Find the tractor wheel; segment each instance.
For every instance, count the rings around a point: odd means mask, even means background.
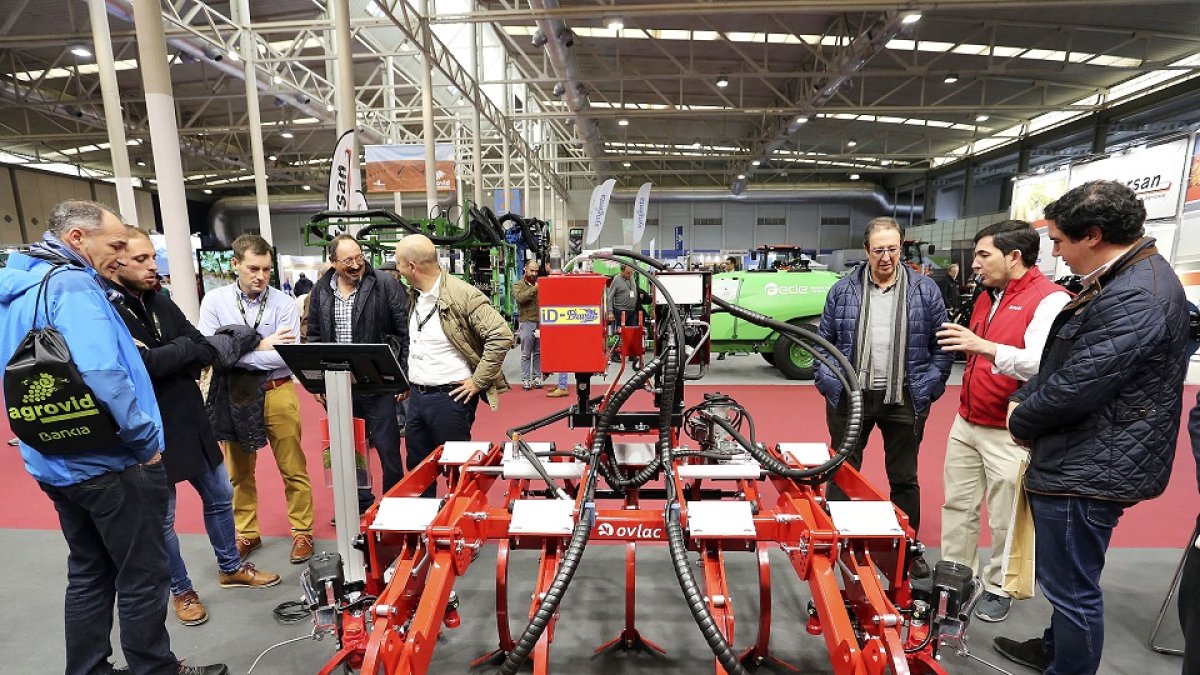
[[[769,365],[774,366],[776,365],[776,360],[774,352],[763,352],[760,353],[762,357]]]
[[[791,340],[781,337],[776,342],[773,354],[774,365],[790,380],[812,380],[814,371],[814,359],[811,353]]]

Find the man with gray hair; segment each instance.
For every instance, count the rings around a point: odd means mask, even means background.
[[[68,201],[55,206],[49,217],[50,230],[25,253],[13,253],[0,273],[0,357],[8,361],[31,328],[52,326],[60,333],[85,384],[111,418],[119,440],[109,447],[71,451],[23,442],[19,445],[26,469],[54,504],[68,548],[65,624],[66,673],[109,673],[114,604],[119,618],[122,650],[132,672],[150,674],[225,675],[226,665],[181,666],[172,652],[165,624],[170,577],[163,532],[169,492],[161,454],[165,451],[161,419],[151,380],[127,328],[107,295],[99,275],[120,269],[128,241],[126,227],[112,209],[94,202]],[[8,406],[21,406],[21,401],[5,400]],[[36,301],[44,283],[42,303]]]

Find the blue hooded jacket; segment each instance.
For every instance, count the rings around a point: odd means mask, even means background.
[[[124,444],[105,450],[68,456],[44,455],[22,442],[19,447],[27,470],[37,481],[58,487],[70,486],[111,471],[120,471],[136,463],[148,461],[164,444],[160,415],[152,384],[141,357],[123,321],[108,299],[94,268],[73,266],[70,270],[58,273],[49,282],[46,293],[50,322],[62,335],[85,382],[112,415]],[[38,286],[53,266],[50,262],[20,253],[13,253],[0,273],[0,357],[6,363],[34,324],[34,306]],[[43,248],[78,262],[83,262],[48,232]],[[43,310],[38,312],[37,326],[44,326]]]

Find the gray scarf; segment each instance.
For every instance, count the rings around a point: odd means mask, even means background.
[[[904,386],[908,328],[907,315],[907,271],[901,266],[897,271],[897,280],[893,291],[896,295],[893,305],[892,327],[894,332],[890,359],[886,365],[886,375],[885,404],[902,404]],[[869,265],[862,265],[862,298],[855,337],[855,366],[861,382],[868,383],[870,378],[871,348],[870,328],[871,324],[870,303],[872,282]]]

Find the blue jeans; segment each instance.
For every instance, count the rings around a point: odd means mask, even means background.
[[[119,472],[109,472],[65,488],[38,484],[54,503],[69,550],[64,614],[65,622],[66,675],[89,675],[109,672],[114,603],[119,617],[121,648],[132,672],[147,675],[174,675],[178,669],[165,624],[168,595],[168,565],[162,536],[168,496],[166,471],[160,462],[152,466],[134,465]]]
[[[1049,496],[1030,493],[1029,497],[1034,523],[1036,539],[1037,581],[1053,610],[1050,627],[1045,630],[1043,637],[1045,652],[1053,658],[1046,675],[1091,675],[1099,670],[1104,638],[1104,612],[1100,578],[1112,532],[1127,505],[1120,502],[1076,496]]]
[[[236,538],[232,507],[233,490],[224,463],[220,463],[209,471],[188,481],[194,488],[202,501],[204,525],[221,572],[232,573],[240,568],[241,562],[236,546]],[[170,591],[175,596],[193,589],[184,561],[181,555],[178,538],[175,528],[176,499],[176,487],[170,484],[167,512],[164,522],[164,535],[171,576]]]
[[[384,494],[404,477],[404,468],[401,456],[401,446],[398,416],[399,407],[393,394],[358,395],[353,398],[353,415],[365,420],[368,443],[375,447],[382,468],[383,492]],[[370,487],[360,487],[358,493],[360,512],[365,511],[374,503],[374,497]]]
[[[470,397],[465,403],[457,402],[446,392],[422,393],[415,387],[408,401],[406,433],[407,465],[411,471],[434,450],[447,441],[471,441],[471,432],[480,395]],[[421,496],[430,497],[437,496],[432,486]]]

